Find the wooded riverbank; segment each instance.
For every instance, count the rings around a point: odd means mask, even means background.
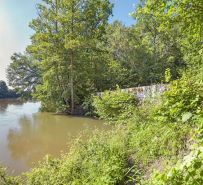
[[[136,24],[128,27],[118,21],[108,24],[108,19],[112,12],[113,4],[108,0],[94,0],[87,1],[57,0],[53,1],[43,0],[44,4],[38,4],[37,8],[39,16],[28,25],[35,31],[31,37],[31,43],[26,49],[25,53],[14,53],[11,58],[12,62],[6,70],[9,85],[21,91],[25,90],[28,94],[41,101],[41,111],[65,112],[73,114],[74,109],[81,105],[91,114],[95,112],[102,119],[113,126],[111,131],[88,130],[80,134],[72,143],[70,152],[61,155],[60,160],[49,155],[45,156],[44,161],[39,163],[35,168],[24,174],[24,179],[7,175],[4,168],[0,167],[1,182],[5,184],[12,183],[18,185],[25,184],[29,185],[42,184],[54,185],[58,184],[121,185],[125,184],[162,185],[177,185],[182,184],[186,185],[203,184],[203,74],[203,10],[203,1],[177,0],[141,0],[131,15],[136,20]],[[163,83],[169,85],[168,90],[164,92],[162,96],[154,96],[152,101],[146,98],[141,105],[138,98],[129,92],[120,90],[132,87],[138,87],[138,91],[143,92],[140,86],[146,86]],[[105,92],[100,96],[96,96],[96,92]],[[83,140],[84,135],[88,136],[87,140]]]

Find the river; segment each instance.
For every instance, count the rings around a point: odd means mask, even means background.
[[[64,115],[56,115],[49,113],[43,113],[39,112],[40,102],[25,102],[14,99],[0,99],[0,157],[1,163],[3,167],[9,167],[8,171],[9,175],[14,169],[16,171],[12,174],[15,176],[27,171],[33,167],[33,163],[37,164],[38,161],[42,161],[44,156],[47,154],[51,154],[56,158],[60,158],[61,151],[67,152],[69,151],[70,137],[76,137],[79,131],[84,131],[87,127],[91,128],[95,128],[107,130],[111,128],[108,126],[104,126],[103,121],[90,118],[82,117],[76,117]]]

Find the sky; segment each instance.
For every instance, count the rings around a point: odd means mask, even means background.
[[[30,36],[34,33],[32,29],[28,26],[32,19],[37,18],[36,3],[42,3],[42,0],[0,0],[0,80],[3,80],[7,82],[6,75],[5,71],[8,65],[12,62],[10,58],[14,52],[19,52],[24,53],[25,49],[30,43]],[[113,13],[113,17],[109,17],[109,24],[116,20],[122,21],[126,26],[130,26],[131,24],[135,24],[136,21],[129,16],[128,14],[133,12],[135,10],[133,4],[136,6],[139,0],[110,0],[111,3],[114,3]]]

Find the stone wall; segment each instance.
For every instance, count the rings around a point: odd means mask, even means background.
[[[169,86],[164,84],[159,84],[159,85],[143,86],[139,87],[135,87],[123,89],[121,90],[122,92],[126,91],[130,91],[128,92],[132,93],[138,97],[138,99],[143,100],[148,96],[155,97],[153,96],[159,95],[163,92],[167,90],[168,90]],[[100,96],[104,93],[102,92],[95,94],[98,96]],[[113,92],[115,91],[110,91]]]

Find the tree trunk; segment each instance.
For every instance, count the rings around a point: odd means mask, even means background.
[[[71,114],[73,114],[74,108],[74,96],[73,81],[73,49],[71,49]],[[72,23],[71,22],[72,25],[71,29],[72,33],[73,36],[73,4],[72,7],[72,21],[71,19]],[[71,38],[72,40],[72,35]],[[74,4],[74,1],[73,2]]]
[[[73,83],[73,50],[71,50],[71,114],[73,114],[74,108],[74,98],[73,95],[74,97]]]

